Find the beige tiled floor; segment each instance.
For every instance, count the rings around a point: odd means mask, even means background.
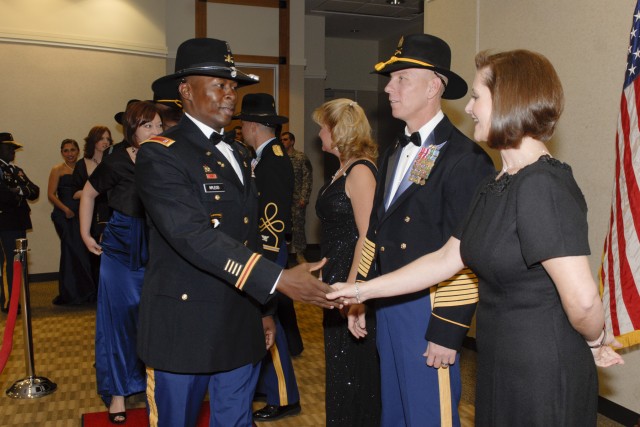
[[[50,303],[56,292],[57,282],[31,283],[33,337],[36,375],[45,376],[58,385],[57,392],[43,398],[19,400],[7,397],[4,392],[0,396],[0,426],[18,426],[66,427],[79,426],[82,413],[105,410],[95,391],[95,381],[93,365],[94,352],[93,347],[95,319],[95,307],[57,307]],[[320,309],[303,305],[296,305],[305,347],[303,354],[294,360],[295,369],[300,390],[302,410],[300,415],[269,423],[261,423],[274,427],[315,427],[324,425],[324,367],[323,340]],[[475,353],[464,350],[462,357],[463,377],[463,395],[460,409],[463,427],[473,426],[474,402]],[[0,376],[0,386],[3,391],[10,387],[13,382],[26,376],[22,327],[20,319],[15,328],[14,348],[5,370]],[[141,395],[128,400],[129,407],[140,407],[145,405]],[[602,427],[621,426],[601,416],[598,425]],[[0,334],[4,331],[7,315],[0,315]],[[264,404],[256,402],[254,406],[259,407]]]

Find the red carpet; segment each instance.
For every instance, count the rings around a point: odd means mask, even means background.
[[[82,427],[113,427],[117,425],[110,423],[107,411],[100,412],[88,413],[82,415]],[[139,408],[127,410],[127,418],[126,423],[122,426],[129,427],[148,427],[149,423],[146,408]],[[202,406],[196,427],[208,427],[209,423],[209,406],[207,401]]]

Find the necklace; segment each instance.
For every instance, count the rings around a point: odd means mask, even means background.
[[[99,162],[95,157],[91,159],[96,165],[99,165],[100,164],[100,160]]]
[[[66,159],[64,162],[65,166],[71,170],[72,171],[74,171],[75,164],[74,163],[74,167],[69,166],[66,161]]]
[[[332,177],[331,181],[329,183],[324,189],[321,194],[322,196],[326,192],[341,175],[351,164],[357,160],[358,159],[350,159],[344,166],[340,167]]]
[[[513,173],[517,173],[521,169],[526,166],[533,163],[538,160],[541,156],[546,155],[551,156],[550,153],[543,149],[536,158],[535,153],[531,156],[527,155],[525,160],[519,159],[514,163],[516,164],[508,165],[505,160],[503,167],[501,171],[501,175],[510,173],[507,171],[511,170]],[[532,156],[535,157],[532,162],[530,161]]]
[[[332,182],[339,178],[342,174],[355,160],[356,159],[351,159],[335,173],[332,177]]]

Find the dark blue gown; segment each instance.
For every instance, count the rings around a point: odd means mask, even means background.
[[[77,215],[72,218],[66,218],[65,213],[55,206],[51,215],[56,231],[61,241],[59,272],[59,294],[52,302],[57,305],[71,305],[87,303],[96,300],[96,284],[93,278],[89,253],[80,236],[78,215],[79,200],[73,200],[74,187],[72,183],[72,175],[68,174],[60,177],[57,189],[57,195],[61,202]]]
[[[101,258],[96,320],[95,349],[97,388],[105,403],[109,406],[112,396],[127,396],[145,391],[146,387],[145,369],[136,352],[138,311],[146,262],[148,258],[147,236],[142,205],[135,191],[134,174],[134,166],[124,145],[114,147],[113,152],[104,158],[89,179],[94,189],[100,193],[109,192],[109,206],[114,210],[104,230],[101,244],[103,251]]]

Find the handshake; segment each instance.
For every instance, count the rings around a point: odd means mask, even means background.
[[[285,269],[279,279],[277,285],[277,290],[291,298],[292,300],[302,302],[313,304],[327,309],[338,308],[342,308],[342,304],[331,301],[327,298],[327,294],[332,292],[332,287],[323,282],[311,273],[320,270],[327,261],[324,257],[321,261],[312,263],[303,263],[289,269]]]

